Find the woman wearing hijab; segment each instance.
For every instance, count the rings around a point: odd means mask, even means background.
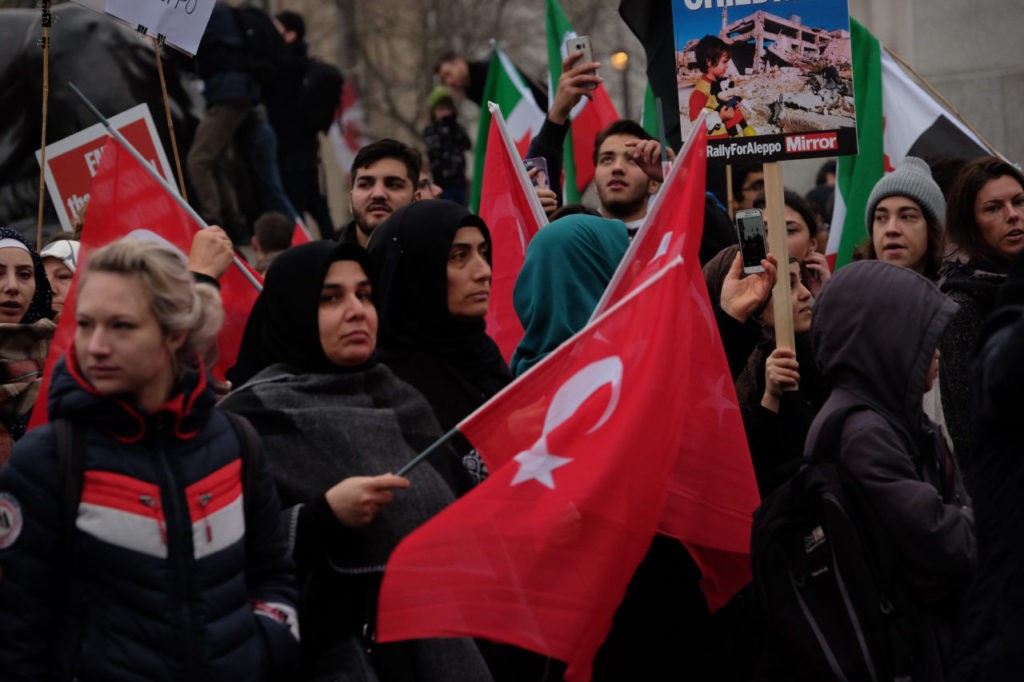
[[[232,380],[238,387],[222,402],[222,408],[247,416],[260,432],[273,467],[297,566],[300,588],[300,623],[309,679],[350,679],[345,675],[375,675],[382,680],[487,680],[490,676],[473,641],[457,639],[425,640],[378,645],[373,642],[377,598],[386,560],[399,541],[469,488],[469,480],[453,452],[444,448],[404,478],[392,474],[442,434],[435,418],[423,397],[374,358],[378,323],[363,248],[321,240],[290,249],[274,260],[247,324]]]
[[[513,300],[517,315],[524,329],[524,335],[511,358],[511,369],[516,376],[521,375],[552,352],[565,341],[585,326],[629,245],[628,234],[622,221],[605,219],[583,214],[574,214],[555,220],[539,232],[531,241],[514,287]]]
[[[420,391],[434,410],[443,429],[447,431],[508,384],[512,377],[494,341],[486,334],[485,323],[490,291],[492,256],[490,234],[484,221],[456,203],[440,200],[418,201],[399,210],[377,228],[368,248],[380,318],[380,359],[400,378]]]
[[[20,233],[10,228],[0,228],[0,466],[9,459],[13,445],[25,432],[41,381],[43,367],[55,329],[51,307],[51,291],[42,261],[36,251]]]
[[[79,256],[80,242],[72,239],[60,239],[51,242],[43,247],[40,254],[52,292],[52,306],[55,316],[60,316],[73,280]]]

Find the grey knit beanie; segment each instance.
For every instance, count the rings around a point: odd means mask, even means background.
[[[880,201],[891,196],[905,196],[915,201],[921,208],[924,213],[941,226],[945,217],[946,205],[942,192],[932,176],[929,166],[921,158],[906,156],[893,172],[885,175],[876,184],[870,194],[867,204],[865,217],[868,236],[871,236],[875,209]]]

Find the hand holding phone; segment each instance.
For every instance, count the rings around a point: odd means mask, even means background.
[[[565,41],[566,55],[571,54],[574,52],[583,52],[583,55],[577,63],[588,63],[594,61],[592,53],[591,42],[589,36],[584,35],[570,38]],[[598,86],[592,83],[587,85],[587,89],[594,90]]]
[[[760,209],[739,210],[735,216],[735,220],[738,233],[744,273],[748,274],[759,273],[765,271],[760,262],[767,257],[767,250],[763,214]]]
[[[531,180],[534,186],[546,189],[550,189],[550,180],[548,172],[547,160],[543,157],[532,157],[524,160],[528,173],[536,168],[536,172],[532,175]]]

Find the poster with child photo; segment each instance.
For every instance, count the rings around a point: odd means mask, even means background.
[[[673,19],[681,127],[684,139],[702,110],[707,110],[708,163],[760,162],[856,154],[856,119],[853,94],[851,41],[847,0],[749,0],[745,3],[717,0],[673,0]]]

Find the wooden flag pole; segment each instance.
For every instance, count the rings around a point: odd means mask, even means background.
[[[784,189],[781,162],[764,163],[765,199],[766,205],[765,216],[769,251],[777,259],[778,275],[772,293],[776,347],[794,350],[795,346],[792,300],[789,273],[789,257],[785,215]]]
[[[49,76],[49,37],[52,20],[50,9],[51,4],[50,0],[42,0],[41,21],[42,31],[41,46],[43,50],[42,105],[40,171],[38,205],[37,232],[37,252],[42,250],[43,217],[46,193],[45,189],[46,149],[48,110]]]
[[[171,109],[162,61],[161,50],[165,40],[162,34],[153,39],[153,44],[159,78],[170,137],[171,145],[177,173],[180,192],[183,198],[187,203],[188,199],[178,147],[177,144]]]
[[[732,164],[727,164],[725,168],[726,176],[725,181],[726,187],[727,210],[731,220],[735,220],[735,213],[734,196],[732,186]]]

